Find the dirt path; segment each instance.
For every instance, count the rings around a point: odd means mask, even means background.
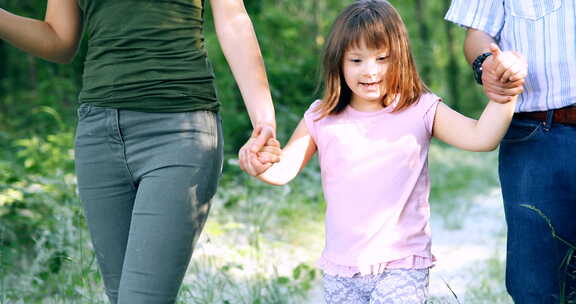
[[[433,244],[432,248],[437,260],[436,266],[431,270],[430,285],[430,295],[444,300],[439,303],[457,303],[444,281],[446,281],[450,287],[457,295],[461,303],[494,303],[493,300],[478,298],[478,294],[472,296],[470,289],[475,288],[482,283],[487,284],[481,280],[487,281],[498,289],[501,297],[504,292],[503,271],[506,246],[505,241],[506,228],[500,190],[495,188],[490,194],[473,198],[471,208],[461,220],[461,227],[457,229],[447,229],[441,217],[432,217]],[[494,272],[498,273],[498,277],[490,277]],[[506,298],[504,303],[513,303],[508,302]]]

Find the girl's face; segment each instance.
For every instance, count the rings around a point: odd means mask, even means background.
[[[360,47],[350,48],[344,53],[343,64],[343,72],[346,83],[352,92],[351,106],[358,110],[365,111],[375,111],[383,108],[381,101],[385,94],[385,85],[386,74],[388,67],[388,51],[381,49],[369,49],[362,43]]]

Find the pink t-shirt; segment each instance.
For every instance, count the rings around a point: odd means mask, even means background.
[[[435,112],[440,98],[433,94],[425,94],[414,104],[401,112],[392,112],[393,105],[376,112],[360,112],[349,106],[340,114],[328,116],[316,121],[319,115],[313,110],[321,101],[314,102],[303,116],[307,127],[318,148],[324,196],[327,202],[326,219],[326,243],[319,264],[322,269],[330,274],[347,275],[372,272],[375,266],[379,268],[396,268],[400,267],[417,268],[432,266],[429,198],[430,186],[427,163],[427,157]]]

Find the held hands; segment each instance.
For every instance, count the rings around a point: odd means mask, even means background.
[[[271,126],[258,126],[252,133],[251,137],[239,151],[239,160],[240,168],[247,173],[253,176],[257,176],[263,173],[271,167],[272,165],[280,160],[281,153],[280,144],[274,137],[274,132]]]
[[[525,59],[520,53],[508,51],[502,52],[496,44],[492,43],[489,48],[493,55],[487,58],[482,65],[482,80],[485,93],[489,99],[499,103],[506,103],[514,99],[523,91],[523,87],[527,73],[527,63]]]

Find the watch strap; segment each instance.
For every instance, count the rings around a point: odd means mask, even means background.
[[[482,71],[483,73],[482,65],[485,60],[490,56],[493,54],[489,52],[487,52],[480,55],[474,60],[472,64],[473,74],[475,79],[478,84],[482,85]]]

